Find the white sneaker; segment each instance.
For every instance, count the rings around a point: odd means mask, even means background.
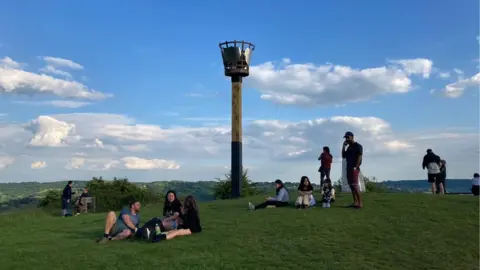
[[[328,207],[326,205],[326,203],[322,203],[322,207],[324,208]]]
[[[248,206],[251,211],[255,210],[255,206],[250,202],[249,202]]]
[[[331,207],[330,203],[327,203],[326,206],[326,208],[330,208]]]

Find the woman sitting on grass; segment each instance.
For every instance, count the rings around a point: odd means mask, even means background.
[[[181,212],[180,217],[182,223],[178,230],[174,230],[156,235],[153,239],[153,242],[158,242],[164,240],[170,240],[178,236],[183,236],[202,232],[202,228],[200,224],[199,213],[197,205],[195,198],[191,194],[185,198],[184,202],[184,206]]]
[[[176,194],[174,190],[170,190],[166,193],[165,198],[163,211],[163,215],[164,217],[162,223],[163,227],[166,231],[170,230],[174,230],[178,228],[179,228],[180,216],[182,204],[181,203],[178,199]]]
[[[307,208],[311,206],[311,202],[313,198],[313,187],[307,176],[302,176],[298,188],[298,193],[299,195],[297,199],[295,204],[297,208]]]
[[[480,182],[480,175],[477,173],[475,173],[472,180],[472,184],[471,191],[474,196],[479,196]]]
[[[265,202],[255,206],[250,202],[249,203],[249,209],[253,211],[253,210],[266,208],[267,206],[271,206],[278,207],[287,206],[289,202],[289,195],[287,190],[284,186],[282,181],[278,179],[275,181],[276,191],[276,197],[274,198],[271,197],[267,198]]]

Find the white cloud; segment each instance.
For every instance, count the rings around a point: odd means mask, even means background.
[[[388,62],[402,66],[402,69],[409,75],[415,74],[416,75],[421,75],[425,78],[429,78],[432,71],[433,63],[431,60],[422,58],[418,58],[416,59],[396,60],[392,60]]]
[[[18,66],[14,67],[10,63],[9,65],[0,66],[0,93],[13,94],[22,94],[26,95],[47,94],[67,98],[73,98],[93,100],[100,100],[113,96],[110,94],[106,94],[89,88],[85,85],[76,81],[70,81],[57,78],[43,74],[39,74],[20,69]]]
[[[13,164],[13,163],[15,160],[15,158],[8,156],[4,156],[0,155],[0,169],[4,169],[8,167],[9,165]]]
[[[61,76],[66,78],[71,80],[72,76],[69,72],[63,71],[59,69],[58,69],[51,65],[48,65],[44,67],[39,70],[44,73],[49,73],[55,75]]]
[[[42,169],[46,167],[47,165],[48,164],[44,161],[36,161],[32,163],[31,166],[32,169]]]
[[[65,166],[66,169],[79,169],[83,167],[85,163],[85,159],[81,157],[72,157],[68,163]]]
[[[442,79],[445,79],[450,78],[450,73],[448,72],[439,72],[437,76]]]
[[[16,123],[0,124],[0,150],[7,156],[15,158],[15,165],[3,170],[1,178],[7,181],[22,171],[24,167],[31,166],[32,159],[44,161],[49,164],[40,177],[64,175],[78,179],[91,178],[95,171],[102,171],[103,176],[126,176],[134,180],[183,179],[189,180],[212,179],[225,173],[224,163],[230,158],[230,128],[226,126],[204,127],[190,127],[178,126],[166,128],[155,125],[137,124],[136,120],[123,115],[87,113],[40,116],[25,125]],[[364,146],[365,154],[364,169],[367,175],[374,175],[381,178],[398,179],[421,178],[424,173],[418,165],[425,149],[432,148],[451,163],[449,172],[453,177],[478,166],[478,157],[467,150],[478,148],[479,137],[478,130],[452,129],[438,131],[426,130],[409,134],[394,132],[390,123],[377,117],[336,116],[300,121],[270,120],[256,120],[244,125],[244,161],[255,165],[251,171],[253,179],[260,181],[270,181],[277,178],[293,181],[300,175],[317,175],[317,157],[322,146],[329,145],[337,163],[344,132],[348,130],[353,132],[357,140]],[[334,164],[333,178],[338,177],[339,164]],[[38,175],[21,176],[25,180],[37,180]],[[33,145],[65,147],[28,147],[29,141]],[[165,169],[158,176],[155,169]],[[43,181],[53,181],[50,177]]]
[[[435,89],[431,90],[431,94],[439,93],[444,96],[448,98],[457,98],[463,95],[464,91],[469,88],[476,88],[477,90],[480,85],[480,73],[478,73],[467,79],[459,78],[456,82],[446,85],[443,89],[437,90]]]
[[[124,157],[122,160],[124,163],[125,168],[135,170],[140,170],[163,169],[168,169],[175,170],[180,168],[180,165],[176,164],[176,162],[172,160],[158,159],[146,159],[130,156],[132,157]]]
[[[293,64],[288,61],[284,61],[280,64],[269,62],[250,67],[251,74],[247,82],[251,87],[258,89],[262,94],[260,98],[281,104],[294,105],[328,105],[362,101],[370,99],[378,95],[389,94],[399,94],[408,92],[413,89],[410,75],[420,75],[427,79],[430,75],[433,63],[430,59],[414,59],[392,60],[388,61],[389,65],[371,68],[357,69],[348,66],[332,65],[334,64],[316,65],[311,63],[301,64]]]
[[[67,59],[60,58],[48,56],[44,57],[43,56],[43,60],[49,64],[49,65],[57,67],[61,67],[68,68],[76,70],[83,70],[84,68],[83,66],[71,60]]]
[[[34,137],[31,139],[30,144],[32,146],[47,146],[52,147],[65,146],[67,138],[74,129],[75,125],[64,122],[48,116],[39,116],[37,119],[33,120],[24,127],[30,130],[34,133]]]
[[[9,68],[20,68],[21,66],[21,64],[15,61],[9,57],[5,57],[2,59],[0,59],[0,67]]]
[[[56,107],[63,108],[78,108],[90,105],[92,103],[88,102],[75,101],[67,100],[52,100],[48,101],[14,101],[12,102],[16,104],[37,105],[43,105]]]

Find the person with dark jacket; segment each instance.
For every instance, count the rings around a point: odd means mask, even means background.
[[[477,173],[476,172],[473,176],[472,183],[471,191],[474,196],[479,196],[480,190],[480,175]]]
[[[64,189],[63,188],[62,197],[62,216],[66,217],[67,216],[71,216],[71,213],[68,213],[67,210],[69,208],[72,196],[76,192],[72,192],[72,189],[73,181],[68,181],[68,182]]]
[[[436,194],[436,178],[439,176],[440,172],[440,162],[441,160],[439,156],[435,154],[434,153],[431,149],[427,149],[427,154],[424,156],[422,164],[422,168],[425,170],[427,167],[428,175],[428,183],[431,183],[431,186],[432,194]]]
[[[175,230],[164,233],[159,234],[154,237],[153,242],[157,242],[165,240],[170,240],[178,236],[184,236],[199,233],[203,230],[200,223],[199,212],[197,204],[195,199],[191,194],[185,198],[184,202],[184,206],[183,210],[181,214],[182,224],[178,230]]]
[[[182,204],[181,203],[178,199],[176,194],[174,190],[169,190],[166,194],[165,196],[163,212],[163,220],[162,224],[165,230],[173,230],[177,229],[181,220],[178,218],[180,217]]]

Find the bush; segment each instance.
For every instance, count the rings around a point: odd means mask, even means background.
[[[113,210],[117,210],[129,204],[134,198],[143,204],[158,203],[163,199],[163,195],[155,194],[146,188],[140,187],[128,181],[128,179],[118,179],[116,178],[112,181],[103,180],[100,176],[99,178],[93,177],[91,181],[87,182],[86,186],[89,190],[89,194],[93,197],[95,197],[96,209],[99,212]],[[61,204],[61,200],[62,190],[52,190],[47,192],[46,196],[40,201],[39,206],[45,208],[56,207],[60,208]],[[72,201],[76,200],[72,197]]]
[[[213,192],[215,199],[225,200],[231,198],[232,187],[231,178],[231,171],[229,174],[225,174],[225,179],[215,178],[218,182],[214,185]],[[240,193],[241,197],[246,197],[254,195],[261,193],[256,187],[254,183],[248,178],[248,168],[242,171],[242,184]]]
[[[387,192],[389,191],[388,187],[384,184],[380,182],[377,182],[377,181],[376,177],[371,177],[371,178],[364,176],[364,180],[365,186],[367,192],[373,192],[380,193]]]
[[[60,190],[49,190],[48,192],[47,190],[45,197],[41,199],[38,205],[39,207],[46,208],[61,208],[61,203],[62,191]]]

